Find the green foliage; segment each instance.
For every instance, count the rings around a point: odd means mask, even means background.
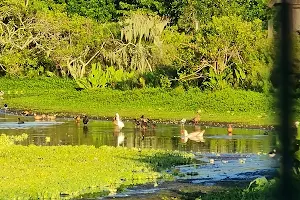
[[[129,10],[146,9],[153,12],[157,12],[162,15],[164,15],[166,7],[164,4],[167,1],[161,0],[147,0],[137,1],[127,0],[123,0],[121,1],[117,1],[117,8],[124,13]]]
[[[115,17],[116,13],[116,9],[113,0],[65,0],[66,4],[67,4],[66,8],[68,12],[72,14],[76,14],[87,17],[92,18],[100,22],[106,22],[111,20]]]
[[[127,16],[122,23],[121,35],[119,39],[113,39],[109,41],[104,45],[104,49],[102,50],[102,54],[106,61],[115,65],[120,69],[123,69],[127,71],[135,71],[140,74],[149,71],[153,71],[155,65],[159,65],[159,59],[156,60],[157,56],[153,52],[154,49],[158,53],[162,43],[160,37],[165,27],[169,21],[167,19],[154,15],[149,14],[138,11],[139,12],[134,12]]]
[[[50,2],[32,0],[28,9],[20,1],[19,3],[6,1],[0,10],[1,17],[0,18],[0,54],[1,52],[0,65],[1,69],[8,75],[28,76],[39,75],[49,72],[56,72],[60,75],[65,76],[70,74],[74,79],[83,77],[89,64],[99,53],[99,47],[102,43],[114,30],[114,25],[110,24],[101,25],[90,19],[79,16],[69,16],[61,10],[62,8]],[[32,70],[38,71],[32,74]],[[110,27],[112,31],[108,31]]]
[[[208,77],[206,85],[212,88],[221,89],[227,86],[254,89],[261,91],[265,84],[268,84],[268,79],[270,68],[269,62],[271,53],[267,53],[268,43],[270,42],[267,38],[265,31],[262,31],[261,21],[257,20],[253,22],[245,22],[239,17],[231,16],[217,18],[213,17],[211,22],[201,27],[201,32],[196,36],[199,53],[201,54],[201,65],[198,70],[201,70],[203,73],[208,72]]]
[[[268,6],[269,0],[235,0],[231,1],[227,0],[205,0],[203,1],[196,1],[197,3],[196,8],[199,21],[203,24],[207,23],[207,22],[211,21],[212,17],[219,17],[231,15],[241,16],[244,20],[251,21],[258,19],[262,20],[267,26],[267,20],[270,16],[271,12]]]
[[[118,188],[155,181],[163,176],[155,170],[158,169],[170,168],[173,164],[186,164],[192,162],[193,155],[186,153],[144,149],[140,151],[137,149],[117,148],[104,146],[97,148],[90,146],[57,146],[49,147],[11,145],[1,149],[0,162],[1,166],[0,177],[6,177],[0,180],[0,199],[62,199],[61,193],[65,195],[64,199],[69,199],[77,197],[87,193],[102,192],[107,194],[116,192]]]
[[[162,88],[170,88],[171,87],[171,83],[169,79],[167,79],[169,78],[163,75],[160,75],[160,84]]]
[[[122,69],[115,70],[115,68],[111,66],[106,68],[104,71],[99,63],[96,64],[92,64],[91,72],[89,72],[87,78],[77,79],[76,82],[80,88],[94,89],[107,87],[109,86],[113,88],[122,88],[122,85],[126,83],[127,84],[129,83],[126,81],[132,81],[136,73],[132,72],[127,72]]]
[[[174,1],[150,0],[137,1],[71,0],[32,0],[28,1],[6,0],[1,2],[0,15],[0,73],[9,76],[22,76],[31,78],[37,76],[54,76],[71,77],[84,87],[94,87],[98,75],[92,67],[92,63],[99,63],[103,66],[113,66],[116,71],[120,69],[127,72],[134,72],[139,75],[131,81],[125,81],[117,84],[102,80],[100,86],[109,85],[114,88],[129,89],[136,87],[175,87],[182,85],[186,90],[190,87],[197,87],[213,89],[220,89],[228,87],[244,88],[266,93],[272,85],[268,82],[270,67],[273,63],[269,53],[271,49],[262,25],[269,17],[266,0],[235,0],[231,1],[193,0],[178,0]],[[142,76],[145,80],[145,85],[137,80]],[[217,64],[209,69],[208,65]]]
[[[274,179],[269,181],[264,177],[261,178],[258,178],[254,180],[250,183],[248,188],[244,189],[238,188],[232,188],[217,192],[212,192],[204,195],[200,195],[202,196],[196,199],[200,200],[211,200],[232,199],[253,200],[262,200],[275,199],[277,183]]]
[[[245,191],[245,192],[256,191],[261,191],[267,189],[269,187],[274,185],[275,181],[274,179],[270,181],[267,180],[266,177],[262,177],[260,178],[256,178],[255,180],[251,181],[248,187]]]

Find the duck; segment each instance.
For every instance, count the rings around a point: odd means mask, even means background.
[[[48,115],[45,117],[49,120],[55,120],[56,119],[56,115]]]
[[[80,116],[78,115],[75,117],[74,118],[76,123],[80,123]]]
[[[22,114],[26,116],[27,116],[31,113],[28,111],[23,111]]]
[[[88,124],[89,120],[88,116],[84,115],[83,120],[83,124],[86,125]]]
[[[199,123],[200,119],[200,114],[198,111],[196,115],[192,120],[192,122],[196,125]]]
[[[112,122],[113,120],[113,124],[117,126],[118,123],[116,119],[116,116],[114,116]]]
[[[231,136],[233,131],[232,124],[228,124],[228,126],[227,131],[229,136]]]
[[[276,149],[273,149],[273,150],[268,153],[268,154],[270,158],[274,158],[276,155]]]
[[[149,120],[150,119],[145,118],[143,114],[140,118],[140,127],[145,130],[150,126],[148,124]]]
[[[8,105],[6,104],[4,104],[4,107],[5,113],[8,109]]]
[[[191,132],[193,133],[188,133],[187,130],[183,129],[181,131],[181,138],[184,143],[187,142],[188,139],[198,142],[204,142],[204,140],[203,136],[205,132],[205,130],[200,131],[202,130]]]
[[[148,126],[147,122],[143,121],[142,121],[140,126],[142,130],[143,128],[145,131],[148,127]]]
[[[135,119],[134,118],[134,122],[135,128],[140,128],[141,126],[141,124],[139,120]],[[114,119],[115,121],[115,118]]]
[[[143,122],[147,123],[148,121],[148,119],[144,117],[144,116],[143,114],[140,118],[140,121]]]
[[[43,116],[41,115],[37,115],[35,112],[34,114],[34,118],[35,120],[39,120],[43,119]]]
[[[181,126],[184,126],[185,122],[186,124],[186,119],[184,117],[180,122]]]
[[[120,120],[120,117],[118,113],[116,113],[115,116],[114,120],[114,124],[118,126],[120,130],[121,129],[124,127],[124,123]]]
[[[18,124],[24,124],[24,120],[23,122],[19,117],[18,119]]]

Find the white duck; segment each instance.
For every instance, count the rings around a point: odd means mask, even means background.
[[[124,123],[120,120],[120,117],[118,113],[116,113],[115,118],[115,125],[116,125],[120,128],[118,129],[122,129],[124,127]]]
[[[187,142],[188,139],[198,142],[203,142],[205,141],[203,137],[203,135],[205,132],[205,130],[200,131],[199,129],[199,131],[195,131],[191,133],[188,133],[187,130],[183,129],[181,131],[181,138],[184,143]]]

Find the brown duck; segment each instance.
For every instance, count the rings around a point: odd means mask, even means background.
[[[80,123],[80,119],[81,120],[79,115],[75,116],[77,117],[74,117],[76,123]]]
[[[195,125],[199,123],[200,119],[200,115],[198,112],[196,115],[192,120],[192,121]]]
[[[232,125],[233,124],[228,124],[228,129],[227,127],[228,135],[232,135],[233,130]]]

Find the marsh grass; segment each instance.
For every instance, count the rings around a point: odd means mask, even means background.
[[[122,117],[135,118],[145,115],[150,118],[155,119],[168,120],[192,119],[197,111],[201,109],[201,121],[230,122],[237,122],[260,125],[274,124],[276,119],[273,110],[273,98],[257,92],[228,89],[214,92],[204,92],[197,88],[193,88],[187,91],[180,87],[173,89],[151,88],[138,89],[122,91],[109,89],[85,90],[77,91],[75,82],[69,79],[48,78],[30,79],[18,79],[0,78],[0,90],[6,91],[2,103],[7,103],[12,109],[26,110],[30,110],[38,112],[55,113],[59,113],[63,115],[67,113],[72,115],[84,113],[93,116],[112,117],[117,111]]]
[[[193,163],[193,155],[187,153],[145,149],[141,150],[136,149],[118,148],[105,146],[98,148],[91,146],[55,146],[50,147],[46,146],[30,146],[10,145],[1,148],[0,159],[1,170],[0,171],[0,199],[55,199],[80,197],[81,195],[95,193],[98,195],[103,194],[115,193],[116,191],[129,186],[154,182],[160,178],[171,178],[171,175],[163,175],[157,170],[171,167],[173,165]]]

